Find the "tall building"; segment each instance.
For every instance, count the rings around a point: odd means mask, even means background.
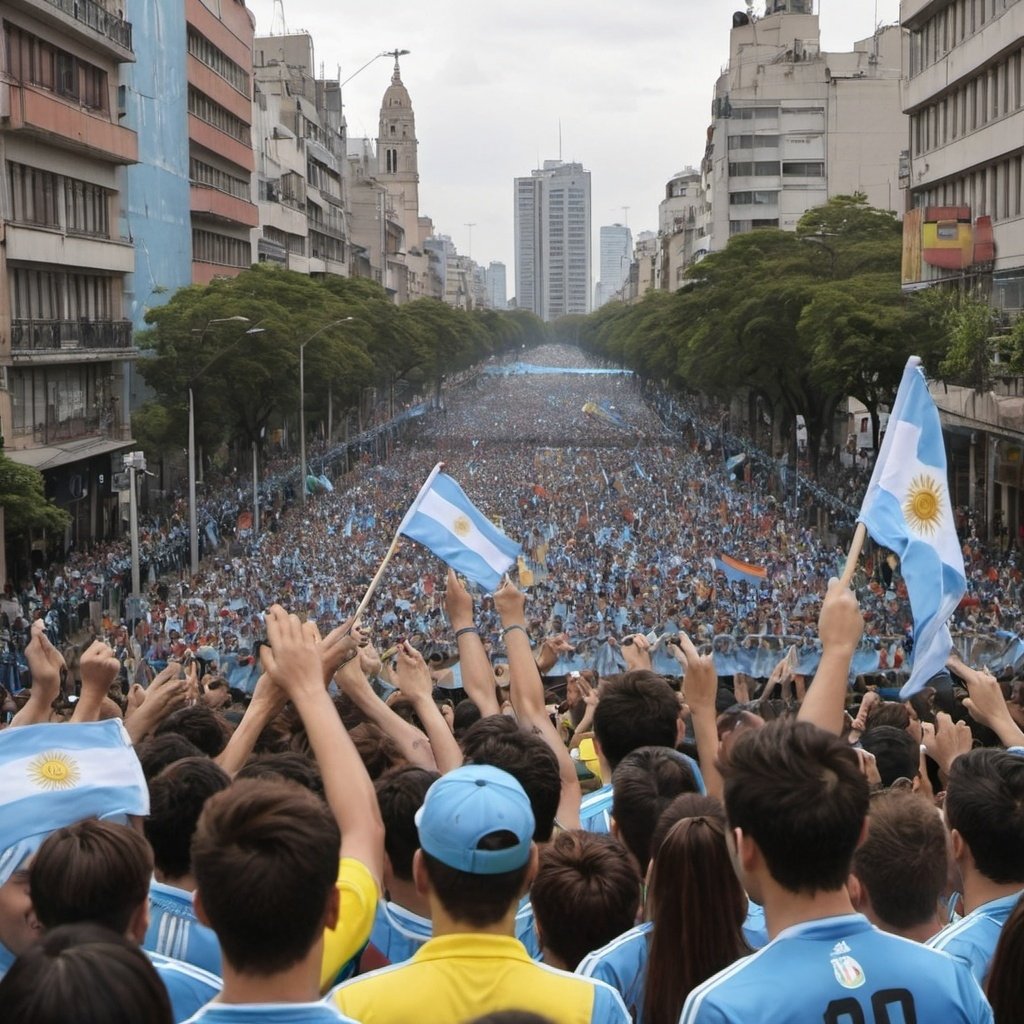
[[[580,164],[550,160],[529,176],[515,178],[515,244],[517,307],[529,309],[547,321],[569,314],[586,314],[591,308],[591,174]]]
[[[418,147],[415,131],[415,117],[409,92],[402,81],[399,61],[396,53],[391,83],[384,94],[380,110],[377,146],[377,179],[385,188],[396,216],[403,229],[407,248],[419,248],[422,240],[419,236]]]
[[[506,267],[504,263],[499,261],[492,261],[486,269],[485,274],[486,289],[490,308],[499,310],[508,309],[506,273]]]
[[[698,225],[703,200],[700,172],[690,166],[672,176],[666,185],[665,197],[659,205],[659,235],[660,249],[657,274],[658,286],[661,290],[676,291],[682,283],[685,270],[702,251],[702,241]]]
[[[219,276],[234,276],[253,263],[251,231],[258,224],[258,209],[253,197],[252,86],[254,19],[242,0],[185,0],[188,93],[187,98],[193,283],[204,284]]]
[[[758,20],[741,13],[733,16],[728,67],[716,82],[711,125],[702,170],[705,199],[700,228],[707,237],[705,251],[723,249],[730,236],[764,226],[793,230],[803,213],[836,195],[863,192],[873,206],[901,211],[904,205],[899,182],[900,155],[906,146],[907,120],[901,108],[903,31],[896,25],[880,29],[871,38],[857,42],[852,52],[821,52],[818,16],[811,14],[809,0],[769,0],[769,13]]]
[[[905,221],[904,279],[906,287],[947,281],[955,284],[964,281],[980,288],[1008,321],[1024,312],[1024,47],[1024,2],[1012,0],[976,4],[961,0],[903,0],[903,24],[910,34],[909,79],[905,86],[905,105],[910,118],[908,178],[911,211]]]
[[[48,494],[73,515],[69,538],[78,543],[119,533],[118,498],[111,488],[112,471],[120,468],[117,451],[130,443],[127,367],[136,354],[125,294],[126,277],[135,269],[135,250],[124,226],[125,168],[138,159],[138,137],[122,121],[119,68],[134,61],[132,28],[113,1],[107,5],[91,0],[68,4],[38,0],[8,0],[3,4],[0,61],[0,224],[0,428],[7,456],[43,471]]]
[[[614,298],[628,278],[630,265],[632,260],[632,234],[628,226],[617,224],[602,226],[599,233],[600,245],[600,279],[596,287],[595,308],[598,308]]]

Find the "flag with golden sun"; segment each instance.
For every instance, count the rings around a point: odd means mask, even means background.
[[[876,543],[889,548],[898,555],[914,618],[913,671],[900,693],[903,700],[925,686],[930,678],[943,670],[952,646],[947,621],[964,595],[966,583],[962,552],[957,536],[947,483],[947,465],[939,415],[930,395],[919,358],[911,357],[906,366],[859,517]]]
[[[126,822],[129,817],[149,814],[148,788],[132,742],[119,718],[99,722],[68,724],[39,724],[0,730],[0,886],[15,872],[19,869],[52,831],[90,817]]]

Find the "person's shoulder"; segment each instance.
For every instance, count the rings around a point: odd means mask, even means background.
[[[556,985],[560,982],[566,986],[566,992],[575,989],[581,998],[585,988],[592,997],[591,1016],[592,1024],[615,1024],[615,1022],[630,1022],[631,1018],[617,989],[599,978],[571,973],[535,960],[530,966],[552,979]]]
[[[358,1024],[326,1000],[309,1003],[228,1004],[212,1003],[203,1007],[182,1024],[250,1024],[256,1020],[264,1024]]]
[[[611,965],[626,960],[642,959],[647,952],[648,936],[652,928],[651,923],[643,923],[621,934],[602,947],[586,955],[575,970],[577,974],[586,977],[603,977],[605,972]]]
[[[175,959],[156,952],[146,950],[146,954],[161,977],[165,979],[165,985],[171,979],[197,987],[205,986],[219,993],[222,986],[222,979],[211,972],[187,962]]]

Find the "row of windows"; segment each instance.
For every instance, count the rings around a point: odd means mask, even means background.
[[[241,268],[249,267],[252,261],[251,245],[248,239],[240,239],[201,229],[192,229],[192,248],[194,261]]]
[[[18,27],[5,22],[4,27],[7,38],[9,68],[15,79],[46,89],[90,109],[105,112],[109,109],[107,74],[103,69],[87,62]]]
[[[731,205],[777,205],[779,192],[775,191],[740,191],[730,193],[729,198]]]
[[[216,103],[203,93],[192,87],[188,88],[188,112],[247,146],[251,146],[250,129],[248,125],[222,106]]]
[[[936,102],[911,115],[911,128],[915,155],[927,152],[958,138],[1024,106],[1024,46],[1009,55],[997,64],[984,70]]]
[[[190,29],[187,38],[188,53],[211,69],[243,95],[250,99],[250,76],[245,70],[214,45],[205,37]]]
[[[763,219],[735,220],[730,220],[730,234],[738,234],[747,232],[754,229],[769,227],[779,228],[779,218],[765,218]]]
[[[824,177],[824,161],[786,161],[782,162],[776,161],[745,161],[741,162],[730,162],[728,166],[729,177],[772,176],[780,176],[780,166],[782,176],[791,177]]]
[[[304,255],[306,250],[306,240],[303,236],[281,230],[266,224],[262,229],[262,237],[268,241],[275,243],[285,248],[288,252],[298,255]]]
[[[967,173],[915,194],[914,201],[916,206],[970,206],[973,217],[988,216],[997,221],[1020,217],[1024,211],[1024,158],[1019,154],[975,171]]]
[[[773,106],[771,107],[733,107],[731,114],[731,120],[750,120],[773,119],[778,117],[779,111],[778,107]]]
[[[10,386],[12,409],[12,430],[17,433],[31,432],[40,424],[57,425],[93,417],[98,418],[109,399],[107,379],[110,373],[110,364],[77,364],[19,369],[11,373]]]
[[[978,31],[987,23],[1015,4],[1019,0],[953,0],[911,34],[910,43],[910,77],[914,76],[941,59],[953,48]]]
[[[190,160],[190,179],[192,183],[209,187],[242,199],[248,200],[251,194],[250,184],[247,180],[237,177],[204,162],[193,156]]]
[[[10,219],[15,222],[28,223],[62,229],[69,233],[86,234],[109,238],[109,215],[110,193],[100,186],[37,168],[9,161],[7,167],[11,201]]]
[[[12,318],[31,320],[73,320],[110,321],[114,313],[114,283],[111,277],[91,274],[12,267],[9,272]]]
[[[311,230],[309,234],[310,253],[313,258],[326,259],[344,262],[345,258],[345,241]]]
[[[779,135],[764,135],[741,134],[728,136],[728,150],[738,149],[779,148]]]

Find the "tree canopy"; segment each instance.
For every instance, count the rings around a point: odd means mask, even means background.
[[[31,528],[64,529],[70,521],[69,514],[45,497],[43,476],[38,470],[19,464],[8,457],[0,447],[0,504],[4,511],[4,528],[10,534],[21,533]]]

